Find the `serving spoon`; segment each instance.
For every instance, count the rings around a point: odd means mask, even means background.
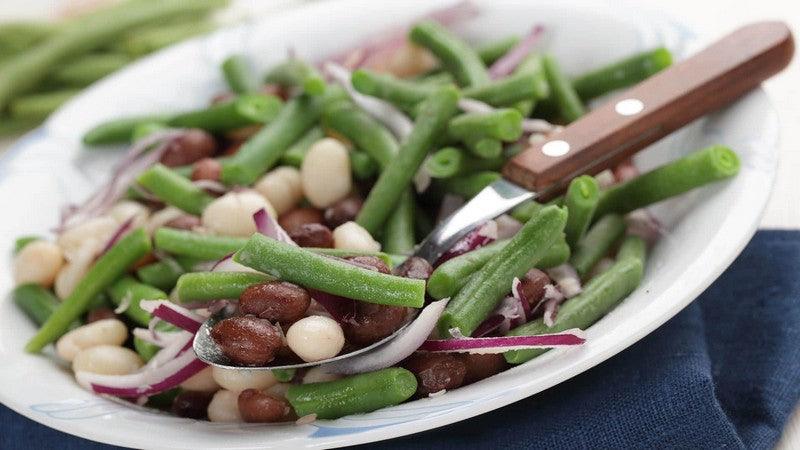
[[[505,164],[502,178],[490,184],[436,227],[420,244],[414,254],[432,264],[457,241],[477,226],[506,212],[526,201],[534,199],[546,200],[563,191],[571,179],[582,174],[595,174],[615,166],[651,144],[703,116],[731,103],[786,67],[794,54],[794,41],[790,30],[783,22],[768,21],[750,24],[737,29],[689,58],[665,69],[615,97],[542,142],[533,144]],[[228,368],[243,368],[231,364],[210,336],[210,328],[218,321],[230,316],[231,312],[223,310],[206,321],[196,335],[193,346],[198,358],[212,365]],[[384,350],[389,343],[409,329],[408,324],[386,338],[367,347],[326,360],[307,363],[252,367],[246,369],[288,369],[321,365],[341,365],[344,360],[357,356],[362,357]]]

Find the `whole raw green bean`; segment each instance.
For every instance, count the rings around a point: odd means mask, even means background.
[[[382,74],[364,69],[354,71],[351,77],[351,82],[356,90],[364,94],[382,99],[394,104],[403,109],[412,108],[417,104],[435,92],[441,85],[429,83],[424,83],[416,82],[411,80],[401,79],[389,74]]]
[[[234,261],[285,281],[347,298],[373,303],[396,306],[407,306],[417,308],[423,306],[425,294],[425,281],[416,280],[389,275],[365,269],[260,235],[255,233],[249,240],[245,246],[234,255]]]
[[[626,226],[622,217],[615,214],[607,214],[599,219],[586,233],[581,240],[577,242],[571,257],[570,262],[574,267],[579,275],[583,278],[587,276],[594,265],[608,253],[624,234]]]
[[[562,72],[560,67],[556,61],[550,54],[543,58],[543,64],[548,83],[554,100],[562,117],[569,122],[576,120],[585,114],[585,108],[581,100],[571,82]]]
[[[163,227],[156,230],[154,237],[155,248],[176,255],[191,257],[206,261],[218,260],[242,248],[248,239],[228,236],[207,235],[184,230]]]
[[[643,274],[643,261],[635,258],[629,258],[616,262],[611,268],[589,281],[584,287],[582,293],[568,300],[560,306],[556,320],[552,327],[548,327],[544,324],[543,319],[538,319],[511,330],[507,335],[516,336],[535,335],[560,332],[574,328],[586,329],[596,322],[616,306],[619,302],[636,289],[641,281]],[[510,351],[505,353],[506,360],[512,364],[520,364],[543,354],[548,349],[531,349]]]
[[[534,72],[528,71],[513,74],[507,77],[492,81],[483,85],[466,88],[463,91],[464,97],[476,99],[497,107],[507,106],[519,101],[542,99],[548,95],[548,85],[541,82],[541,76]]]
[[[483,171],[470,174],[463,175],[441,180],[444,191],[463,197],[465,199],[469,199],[473,197],[484,188],[493,182],[502,178],[500,173],[493,171]]]
[[[17,254],[26,246],[31,243],[43,239],[38,236],[23,236],[16,239],[14,245],[13,254]]]
[[[489,66],[506,54],[519,43],[521,37],[513,35],[504,38],[476,46],[476,51],[485,65]]]
[[[298,87],[302,88],[304,92],[310,95],[320,95],[324,93],[326,88],[326,84],[323,78],[315,68],[296,58],[291,58],[286,61],[272,68],[265,76],[265,82],[291,87]]]
[[[259,91],[261,84],[255,75],[252,68],[244,55],[234,54],[224,60],[221,67],[223,75],[228,85],[234,93],[240,94],[255,93]]]
[[[522,134],[522,116],[516,109],[497,109],[491,112],[485,113],[469,113],[461,114],[451,119],[448,125],[448,134],[457,139],[461,140],[476,136],[487,137],[507,142],[516,141]]]
[[[288,148],[281,158],[280,163],[284,165],[289,165],[295,167],[300,167],[305,156],[308,151],[313,144],[325,137],[325,133],[321,127],[315,126],[307,131],[303,136]]]
[[[647,254],[647,245],[644,239],[638,236],[632,235],[628,235],[623,240],[617,252],[616,259],[619,260],[623,260],[629,258],[633,258],[638,259],[644,262]]]
[[[186,273],[179,278],[175,288],[180,302],[185,303],[223,299],[238,299],[247,287],[256,284],[274,280],[274,278],[261,273],[249,272],[198,272],[194,273]]]
[[[599,198],[599,186],[597,182],[593,177],[584,175],[573,179],[570,183],[565,196],[565,205],[568,211],[568,220],[565,228],[566,240],[570,247],[574,248],[586,231],[591,223]]]
[[[397,155],[392,162],[381,174],[366,199],[355,221],[371,233],[375,233],[386,221],[403,192],[407,188],[436,140],[445,130],[447,123],[455,112],[459,92],[452,86],[441,88],[429,98],[423,101],[413,129],[402,145]]]
[[[279,161],[289,146],[305,134],[319,119],[323,105],[323,100],[316,97],[301,95],[287,102],[276,118],[245,142],[234,156],[224,164],[221,176],[223,182],[229,185],[249,185],[253,183],[264,173]]]
[[[397,154],[399,146],[394,136],[387,128],[349,101],[338,101],[327,105],[322,117],[324,125],[342,135],[349,140],[358,148],[370,155],[382,168],[386,167]]]
[[[151,314],[140,307],[140,302],[144,300],[167,299],[167,294],[160,290],[154,287],[140,282],[130,276],[124,276],[112,284],[107,290],[107,292],[113,304],[119,306],[124,302],[129,302],[124,314],[136,324],[146,327],[152,318]]]
[[[15,304],[38,326],[43,325],[58,307],[60,303],[59,299],[49,290],[38,284],[31,283],[20,285],[14,288],[11,295]],[[70,328],[80,326],[80,321],[76,320]]]
[[[469,336],[490,313],[510,290],[514,278],[520,278],[544,256],[549,248],[561,237],[567,217],[566,211],[558,207],[553,206],[544,208],[528,222],[522,228],[500,251],[489,259],[470,279],[467,283],[449,302],[439,321],[438,328],[441,336],[450,336],[449,330],[457,329],[465,336]]]
[[[411,188],[407,188],[396,207],[396,211],[392,213],[385,227],[384,234],[382,241],[382,249],[387,252],[394,254],[410,254],[413,250],[416,243],[414,233],[414,195]]]
[[[672,61],[672,56],[668,49],[661,47],[656,49],[637,54],[612,63],[582,75],[573,80],[572,84],[579,96],[585,101],[598,97],[612,91],[635,84],[649,77],[671,65]]]
[[[50,76],[50,80],[58,84],[77,87],[84,87],[124,67],[132,61],[127,55],[119,53],[98,53],[96,54],[90,54],[79,58],[62,66]]]
[[[393,367],[356,375],[333,381],[291,385],[285,395],[298,417],[313,414],[320,419],[335,419],[352,414],[366,413],[401,403],[411,397],[417,390],[417,380],[413,373],[403,368]]]
[[[595,216],[611,213],[625,214],[632,211],[683,193],[706,184],[732,177],[738,173],[741,164],[737,154],[728,147],[715,145],[699,150],[628,181],[614,186],[602,192]]]
[[[156,164],[137,177],[137,183],[164,202],[193,215],[200,215],[207,205],[215,199],[202,189],[196,186],[189,180],[161,164]]]
[[[278,97],[267,94],[244,94],[232,100],[212,105],[206,108],[176,114],[166,123],[171,126],[187,128],[200,128],[214,133],[223,132],[251,125],[267,123],[275,119],[281,110],[282,102]]]
[[[502,157],[494,158],[476,158],[466,154],[460,149],[453,147],[446,147],[436,152],[427,159],[425,165],[426,169],[432,178],[450,178],[458,175],[462,175],[478,171],[497,171],[502,167],[506,159]]]
[[[378,165],[372,157],[366,153],[355,149],[350,149],[349,156],[350,164],[352,173],[355,179],[360,180],[368,180],[378,173]]]
[[[488,83],[490,79],[485,65],[476,52],[465,42],[453,34],[439,23],[432,21],[424,21],[414,25],[410,32],[409,37],[411,41],[428,49],[435,55],[446,69],[453,74],[461,86],[476,86]]]
[[[143,124],[154,123],[167,123],[172,116],[166,115],[144,115],[139,116],[115,119],[98,124],[85,133],[82,138],[84,144],[90,146],[94,146],[116,144],[130,142],[134,131],[137,127]]]
[[[43,120],[62,105],[79,93],[78,89],[61,89],[58,90],[40,93],[30,94],[18,97],[12,100],[9,106],[9,112],[12,119],[35,120]]]
[[[27,343],[25,350],[32,353],[38,352],[48,344],[59,338],[68,328],[73,321],[77,319],[84,313],[89,302],[129,269],[131,265],[151,251],[150,238],[143,229],[138,228],[118,241],[104,254],[99,257],[86,274],[78,283],[70,295],[60,304],[58,308],[43,325],[35,336]]]

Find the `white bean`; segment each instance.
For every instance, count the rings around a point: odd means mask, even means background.
[[[302,380],[303,385],[304,384],[323,382],[332,381],[342,378],[339,375],[325,372],[319,367],[313,367],[306,372]]]
[[[220,387],[213,377],[212,369],[210,366],[203,369],[180,384],[181,388],[186,390],[208,392],[214,392],[220,389]]]
[[[95,257],[100,249],[97,240],[90,239],[86,241],[75,253],[72,260],[63,266],[57,275],[54,284],[54,290],[59,298],[64,299],[69,296],[77,285],[87,272],[94,261]]]
[[[67,361],[72,361],[81,350],[101,345],[121,346],[127,338],[128,334],[128,330],[124,323],[116,319],[103,319],[77,328],[63,335],[56,343],[56,352],[63,359]]]
[[[292,324],[286,334],[287,343],[290,349],[306,362],[311,362],[323,360],[336,356],[344,346],[345,340],[341,326],[335,320],[321,316],[308,316]]]
[[[238,398],[239,392],[234,392],[226,390],[219,390],[214,395],[207,409],[207,414],[210,421],[215,422],[243,422],[239,411],[238,402]]]
[[[300,171],[301,175],[303,190],[308,201],[317,208],[325,208],[346,197],[352,189],[352,178],[348,151],[342,143],[332,138],[325,138],[312,145],[304,158]]]
[[[303,188],[300,173],[296,168],[288,166],[283,166],[275,169],[266,174],[254,185],[254,189],[267,199],[271,205],[272,204],[278,215],[282,214],[294,208],[303,198]]]
[[[271,371],[265,370],[227,369],[214,366],[212,370],[213,379],[223,388],[230,391],[239,392],[248,389],[265,389],[274,385],[279,382],[274,376]]]
[[[13,264],[14,272],[14,279],[16,284],[31,283],[36,283],[46,287],[52,287],[57,275],[64,264],[63,253],[60,246],[47,241],[39,240],[28,244],[15,256]]]
[[[208,205],[202,214],[201,221],[204,227],[217,234],[224,235],[248,237],[257,231],[253,218],[253,214],[264,207],[273,217],[277,217],[274,208],[261,194],[251,190],[237,192],[230,192],[216,199]]]
[[[368,231],[353,221],[342,224],[333,230],[334,248],[353,251],[361,251],[373,252],[381,250],[381,245],[372,237]]]
[[[133,217],[132,227],[134,228],[142,226],[146,224],[150,215],[150,212],[148,208],[140,203],[130,200],[122,200],[112,207],[109,212],[108,215],[118,222],[118,224],[122,224]]]
[[[93,244],[98,251],[111,237],[119,227],[118,222],[113,218],[106,216],[93,218],[66,230],[58,237],[57,244],[62,248],[65,257],[68,261],[72,261],[82,247],[86,246],[88,242],[93,242]]]
[[[77,353],[72,362],[72,369],[74,373],[81,372],[87,372],[106,375],[124,375],[132,373],[136,371],[144,365],[143,361],[137,353],[127,348],[111,345],[100,345],[84,349]]]

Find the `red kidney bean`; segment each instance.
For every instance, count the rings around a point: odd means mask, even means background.
[[[197,227],[201,225],[201,221],[200,217],[195,216],[186,214],[188,215],[183,215],[169,221],[164,224],[165,227],[186,230],[190,231]]]
[[[509,366],[502,354],[478,354],[460,353],[456,355],[465,363],[466,371],[463,383],[464,385],[472,383],[483,379],[503,371]]]
[[[173,414],[180,417],[196,419],[206,419],[208,406],[212,399],[214,394],[213,392],[187,391],[181,391],[173,400],[171,410]]]
[[[520,284],[518,289],[522,297],[530,302],[531,306],[535,306],[544,295],[546,285],[551,283],[549,276],[544,272],[538,269],[534,268],[528,271],[523,278],[520,279]]]
[[[223,353],[236,364],[246,366],[257,366],[266,364],[273,360],[283,344],[282,334],[279,328],[271,324],[268,320],[250,316],[234,316],[223,320],[214,326],[211,331],[211,335],[220,347]]]
[[[213,156],[217,149],[217,143],[214,137],[209,133],[200,129],[189,129],[171,142],[161,157],[160,162],[165,165],[171,167],[181,166],[191,164],[201,159]]]
[[[425,396],[445,389],[449,390],[457,388],[463,384],[467,369],[463,361],[454,355],[446,353],[429,353],[419,352],[414,354],[403,362],[403,366],[415,374],[418,380],[417,394],[420,396]]]
[[[328,226],[333,229],[344,223],[354,220],[362,207],[363,201],[358,196],[352,195],[337,202],[325,210],[324,214],[324,218]]]
[[[219,181],[222,168],[222,166],[220,162],[212,158],[204,158],[193,163],[193,169],[191,175],[191,180],[208,180]]]
[[[310,304],[311,298],[308,292],[303,288],[292,283],[275,281],[273,282],[251,285],[240,295],[238,307],[243,314],[251,314],[270,321],[285,324],[295,322],[303,317]]]
[[[390,274],[391,272],[387,264],[380,258],[376,256],[360,255],[358,256],[352,256],[343,258],[345,261],[353,265],[366,269],[375,271],[386,274]]]
[[[239,412],[245,422],[256,423],[268,423],[284,421],[291,415],[291,409],[288,403],[284,400],[270,395],[262,391],[255,389],[246,389],[239,394],[238,401]]]
[[[244,143],[244,141],[237,141],[239,142],[234,142],[226,146],[222,152],[223,156],[232,156],[236,154]]]
[[[112,319],[117,318],[117,316],[112,309],[105,307],[100,307],[92,310],[88,313],[85,321],[87,324],[101,320],[108,319]]]
[[[317,223],[308,223],[293,227],[288,233],[290,238],[296,242],[300,247],[332,248],[334,243],[332,233],[330,229],[324,225]]]
[[[259,124],[255,124],[232,130],[225,133],[225,137],[230,140],[241,145],[248,139],[260,131],[263,125]],[[238,146],[236,150],[238,152]]]
[[[431,264],[426,260],[416,256],[412,256],[407,259],[399,266],[394,270],[394,274],[403,277],[415,279],[427,280],[434,270]]]
[[[301,207],[289,211],[285,213],[278,218],[279,225],[288,232],[292,231],[296,227],[307,224],[323,224],[323,212],[317,209],[310,207]]]

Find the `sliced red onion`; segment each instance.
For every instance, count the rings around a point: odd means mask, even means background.
[[[146,328],[137,327],[132,330],[133,336],[151,344],[161,347],[165,347],[171,343],[183,333],[181,333],[164,331]]]
[[[624,219],[627,225],[627,234],[642,237],[648,244],[652,244],[661,237],[666,234],[666,230],[659,220],[646,209],[638,209],[626,215]]]
[[[567,299],[575,296],[582,292],[582,288],[581,281],[574,267],[567,263],[545,270],[552,280],[554,280],[559,289]]]
[[[348,322],[354,319],[356,312],[356,301],[324,292],[312,289],[310,292],[312,298],[327,311],[333,319],[340,323]]]
[[[179,355],[192,346],[194,335],[185,331],[181,331],[173,334],[177,335],[152,357],[141,371],[146,371],[155,369],[164,365],[176,358]]]
[[[115,245],[120,239],[131,231],[133,227],[133,223],[136,217],[137,216],[133,215],[119,226],[108,240],[104,245],[95,258],[95,260],[99,258]]]
[[[504,214],[495,219],[497,226],[497,239],[500,240],[507,239],[512,237],[522,228],[523,224],[509,215]]]
[[[191,181],[193,185],[199,188],[213,193],[222,194],[227,193],[228,189],[225,185],[218,181],[205,179]]]
[[[514,47],[502,57],[492,64],[489,70],[489,74],[492,79],[497,79],[511,74],[524,59],[530,54],[534,47],[539,41],[544,29],[542,25],[535,25],[525,37]]]
[[[141,300],[140,307],[144,310],[161,319],[191,333],[196,333],[204,321],[203,317],[187,309],[168,301],[162,300]]]
[[[515,277],[512,281],[511,291],[512,297],[516,299],[520,304],[524,312],[525,321],[532,319],[532,314],[533,308],[531,307],[532,299],[527,298],[523,295],[523,291],[520,290],[521,282],[519,278]]]
[[[496,240],[498,235],[496,222],[491,220],[471,231],[465,236],[458,241],[446,252],[438,260],[437,265],[441,264],[450,259],[489,244]]]
[[[634,164],[632,160],[628,159],[614,168],[613,173],[615,177],[617,183],[621,183],[637,177],[640,174],[638,168]]]
[[[519,297],[509,296],[504,298],[498,306],[484,322],[479,325],[477,329],[473,332],[472,337],[482,337],[494,332],[505,334],[512,328],[525,323],[526,319],[526,313],[523,307],[523,303]]]
[[[576,346],[584,343],[586,339],[582,330],[578,329],[571,329],[559,333],[530,336],[511,336],[431,340],[426,341],[419,347],[419,351],[438,352],[463,352],[483,354],[496,353],[502,353],[512,350]]]
[[[437,223],[442,221],[446,219],[453,213],[461,207],[465,202],[464,198],[450,193],[446,193],[443,197],[437,215]]]
[[[606,169],[595,175],[595,178],[598,184],[601,189],[605,189],[612,186],[616,183],[616,179],[612,171],[608,169]]]
[[[566,298],[562,292],[557,287],[552,284],[547,284],[544,289],[544,294],[537,304],[531,309],[531,316],[536,315],[541,309],[543,316],[549,307],[552,320],[554,320],[553,312],[553,308],[562,303]]]
[[[548,328],[553,326],[558,312],[559,304],[556,300],[552,299],[545,302],[544,307],[543,318],[543,322]]]
[[[415,175],[413,179],[413,183],[415,187],[415,191],[420,194],[425,192],[430,186],[432,181],[432,178],[426,167],[424,163],[418,170]]]
[[[155,258],[169,266],[175,273],[180,273],[184,272],[183,267],[171,256],[167,253],[159,249],[154,249],[152,253]]]
[[[329,373],[346,374],[351,374],[367,372],[389,367],[396,364],[411,355],[429,336],[434,329],[449,299],[444,299],[430,303],[425,307],[413,321],[409,324],[393,339],[379,347],[379,349],[339,361],[332,362],[321,366],[322,370]]]
[[[268,212],[263,208],[256,211],[253,215],[253,219],[256,225],[258,232],[266,236],[291,245],[297,246],[297,244],[292,240],[288,234]]]

